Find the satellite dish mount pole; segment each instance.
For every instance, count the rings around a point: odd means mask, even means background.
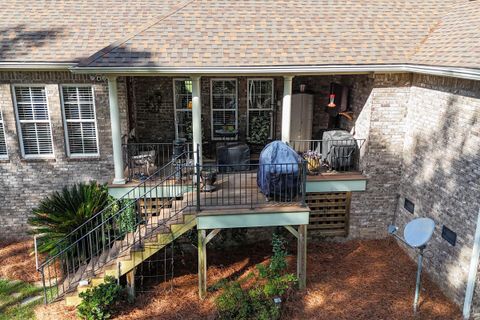
[[[423,259],[423,253],[426,246],[425,245],[420,247],[419,248],[418,261],[418,265],[416,279],[416,286],[414,300],[413,306],[415,314],[417,312],[418,302],[420,293],[421,283],[421,278]]]

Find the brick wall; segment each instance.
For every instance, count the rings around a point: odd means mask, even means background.
[[[414,75],[405,122],[405,133],[403,155],[403,172],[399,187],[399,200],[396,212],[397,225],[404,226],[406,222],[416,217],[431,217],[437,224],[429,249],[433,256],[426,259],[426,269],[443,289],[446,294],[460,305],[463,301],[477,216],[480,204],[480,81],[474,81],[430,76]],[[441,236],[442,224],[457,233],[457,242],[455,246],[448,244]],[[416,211],[413,215],[403,208],[405,197],[414,202]],[[480,297],[477,292],[477,305]]]
[[[3,114],[6,133],[6,140],[9,156],[8,160],[0,162],[0,226],[0,238],[17,237],[23,235],[28,228],[27,221],[31,209],[37,205],[39,200],[49,193],[80,181],[96,180],[103,183],[107,181],[113,177],[113,162],[108,101],[108,90],[106,82],[91,82],[88,76],[74,75],[68,72],[0,72],[0,108]],[[21,158],[21,154],[11,92],[11,84],[45,84],[47,93],[48,104],[51,120],[55,158],[46,160],[26,160]],[[59,84],[72,84],[75,83],[90,83],[94,86],[100,153],[100,157],[92,159],[69,159],[66,155],[64,130],[61,112],[59,89]],[[123,79],[119,79],[119,101],[121,109],[123,131],[126,131],[126,108],[125,83]]]
[[[368,177],[366,192],[356,192],[352,194],[349,235],[353,238],[377,238],[385,236],[387,225],[392,221],[398,199],[398,191],[402,170],[402,161],[404,126],[411,82],[411,75],[405,74],[395,75],[375,75],[372,81],[358,89],[365,93],[358,99],[365,102],[363,107],[358,106],[355,111],[356,121],[352,130],[357,138],[366,139],[362,152],[360,164],[364,174]]]

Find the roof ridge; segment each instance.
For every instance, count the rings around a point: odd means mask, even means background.
[[[110,44],[102,49],[99,50],[90,56],[86,58],[79,61],[77,65],[79,66],[83,65],[84,66],[88,65],[107,54],[134,37],[139,34],[147,30],[153,26],[157,24],[163,20],[173,15],[179,11],[183,9],[196,0],[185,0],[172,7],[172,10],[166,13],[154,18],[148,22],[144,24],[137,30]]]

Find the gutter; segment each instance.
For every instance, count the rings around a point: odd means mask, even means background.
[[[262,75],[266,76],[285,75],[297,76],[304,75],[354,74],[385,73],[412,73],[425,74],[474,80],[480,81],[480,69],[459,68],[445,67],[437,67],[424,65],[400,64],[345,65],[276,66],[223,67],[149,67],[145,66],[139,67],[79,67],[76,62],[51,63],[49,62],[0,62],[0,71],[70,71],[76,74],[99,74],[122,75],[162,75],[166,76],[213,75],[231,76],[240,75]]]
[[[115,75],[203,75],[277,75],[311,75],[334,74],[357,74],[380,73],[414,73],[435,75],[473,80],[480,80],[480,69],[457,68],[445,67],[438,67],[422,65],[400,64],[377,65],[334,65],[312,66],[267,66],[235,67],[132,67],[81,67],[75,66],[69,69],[74,73],[84,74],[95,73],[103,73]]]
[[[480,252],[480,209],[479,209],[473,248],[472,250],[470,266],[468,275],[466,292],[464,301],[463,312],[463,318],[466,320],[470,318],[471,311],[474,292],[477,273],[479,264]]]
[[[0,62],[0,71],[68,71],[77,65],[77,63],[73,62],[58,63],[52,62]]]

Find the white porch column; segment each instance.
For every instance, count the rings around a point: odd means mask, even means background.
[[[193,139],[194,163],[198,163],[202,164],[202,133],[201,110],[201,97],[200,80],[200,76],[193,76],[192,79],[192,131]],[[198,148],[198,153],[199,157],[197,160],[197,146]]]
[[[290,143],[290,136],[291,114],[291,104],[292,86],[292,82],[293,76],[284,76],[284,87],[282,107],[282,118],[281,125],[282,123],[281,132],[281,140],[286,143]]]
[[[117,78],[113,76],[108,76],[109,101],[110,115],[111,126],[112,142],[113,150],[114,166],[115,176],[112,184],[125,184],[124,170],[122,150],[121,132],[120,113],[118,103]]]

